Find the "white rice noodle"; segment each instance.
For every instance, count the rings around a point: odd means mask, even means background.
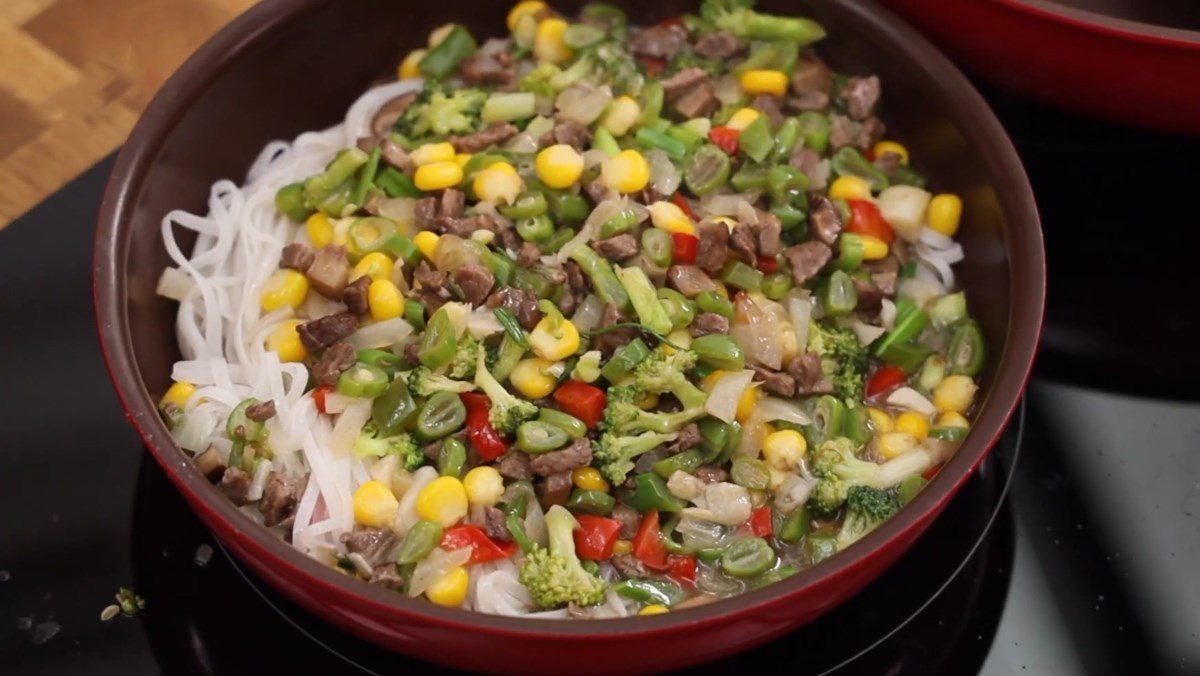
[[[927,227],[923,227],[920,231],[919,240],[913,247],[913,253],[920,262],[931,269],[944,289],[948,290],[954,287],[955,277],[951,266],[963,260],[964,252],[961,245],[950,238]]]
[[[330,442],[331,451],[337,456],[348,455],[371,414],[371,406],[372,400],[363,398],[349,404],[339,416],[334,426]]]
[[[182,301],[195,289],[195,285],[190,276],[183,273],[177,268],[168,267],[163,270],[156,288],[156,294],[177,301]]]
[[[270,460],[263,460],[257,464],[250,486],[247,493],[247,498],[251,501],[256,501],[262,498],[265,485],[268,477],[273,467],[273,462]]]

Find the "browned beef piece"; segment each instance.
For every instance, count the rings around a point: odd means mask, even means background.
[[[652,204],[663,199],[664,195],[652,185],[648,185],[637,194],[636,200],[647,205]]]
[[[276,415],[276,406],[274,400],[267,400],[249,406],[245,411],[246,418],[252,421],[259,422],[265,422]]]
[[[329,244],[317,251],[311,264],[306,271],[307,276],[312,287],[324,296],[333,299],[339,299],[342,292],[349,280],[350,265],[345,247]]]
[[[510,86],[516,82],[517,74],[514,60],[512,54],[507,51],[489,53],[477,52],[463,60],[460,65],[458,72],[464,81],[471,85],[496,85],[501,87]]]
[[[537,487],[538,497],[543,508],[547,509],[555,505],[565,505],[569,498],[572,488],[572,479],[570,470],[549,475]]]
[[[773,393],[788,397],[794,396],[796,384],[794,377],[786,373],[776,371],[754,364],[750,364],[751,368],[755,371],[754,379],[763,383],[763,389]]]
[[[777,128],[783,123],[784,117],[781,107],[781,100],[777,97],[770,94],[760,94],[751,101],[750,107],[760,112],[765,115],[770,123],[772,128]]]
[[[692,66],[681,70],[677,73],[663,80],[664,98],[668,103],[672,103],[710,79],[708,74],[703,68]]]
[[[437,218],[437,213],[439,201],[436,197],[424,197],[417,201],[414,208],[414,219],[418,229],[423,230],[428,230],[433,228]]]
[[[513,449],[508,452],[497,460],[496,467],[497,471],[504,477],[515,480],[528,480],[533,478],[533,472],[530,463],[530,456],[522,451]]]
[[[357,351],[350,343],[340,342],[327,348],[314,365],[312,371],[313,378],[319,385],[332,386],[336,385],[341,374],[355,364],[357,357]]]
[[[316,253],[314,249],[309,245],[303,242],[294,242],[285,246],[281,252],[280,265],[281,268],[293,269],[302,272],[306,272],[314,261]]]
[[[828,245],[832,246],[836,241],[844,226],[840,215],[830,199],[823,197],[818,197],[810,213],[811,231],[816,238]]]
[[[502,287],[489,296],[486,303],[489,308],[504,308],[510,311],[517,319],[521,326],[527,330],[532,330],[543,316],[537,305],[538,299],[533,293],[510,287]]]
[[[642,561],[641,561],[631,554],[620,554],[613,557],[610,562],[619,574],[626,579],[643,579],[649,577],[651,574]]]
[[[872,281],[859,278],[854,276],[852,279],[857,295],[857,300],[856,309],[865,313],[870,314],[877,313],[881,308],[881,302],[884,297],[883,293]]]
[[[583,274],[581,269],[576,262],[569,260],[563,263],[563,271],[566,272],[568,285],[572,293],[580,297],[585,296],[591,291],[591,286],[590,281],[587,276]]]
[[[782,224],[778,217],[767,211],[757,210],[758,222],[756,227],[758,252],[758,256],[771,258],[779,254],[782,249],[781,240]]]
[[[872,147],[882,139],[886,132],[886,126],[878,117],[872,116],[864,120],[858,136],[855,141],[857,146],[864,151]]]
[[[426,459],[432,462],[436,462],[443,447],[444,440],[438,440],[422,446],[422,452]]]
[[[401,116],[412,104],[419,95],[415,92],[409,92],[389,100],[380,107],[372,119],[371,124],[371,131],[375,137],[381,138],[389,134]]]
[[[369,309],[369,298],[368,300],[369,289],[372,279],[370,276],[365,275],[355,280],[346,286],[341,295],[341,300],[351,312],[361,315],[367,313]]]
[[[442,193],[438,209],[438,214],[439,218],[457,218],[463,215],[465,204],[465,194],[461,191],[451,188],[447,188]]]
[[[426,288],[418,293],[418,297],[419,301],[426,310],[426,316],[429,317],[444,305],[451,300],[448,292],[444,289],[431,290]]]
[[[361,555],[373,568],[394,560],[393,551],[399,546],[399,541],[390,529],[356,526],[354,530],[341,536],[340,540],[345,545],[347,552]]]
[[[698,337],[711,334],[725,334],[729,332],[730,326],[728,318],[716,313],[702,313],[696,316],[689,329],[690,333],[693,337]]]
[[[474,263],[467,263],[454,272],[454,276],[459,288],[462,292],[464,300],[473,306],[477,306],[483,303],[494,285],[495,279],[490,270],[482,265]]]
[[[370,583],[384,588],[396,591],[402,591],[405,581],[397,563],[388,563],[380,566],[373,567],[371,575],[369,579]]]
[[[394,167],[407,175],[411,175],[415,169],[415,166],[407,151],[389,138],[385,139],[381,147],[381,157],[385,163]]]
[[[629,40],[629,50],[636,55],[668,60],[675,56],[686,44],[687,38],[686,32],[679,26],[652,26],[636,31]]]
[[[539,261],[541,256],[541,252],[537,245],[532,242],[526,241],[519,248],[517,258],[517,262],[519,266],[528,268],[536,265]]]
[[[886,296],[890,297],[895,294],[900,264],[900,260],[893,255],[878,261],[869,261],[864,265],[870,274],[872,282]]]
[[[627,260],[637,255],[639,250],[638,240],[630,233],[624,233],[613,237],[594,242],[593,247],[597,253],[610,260],[619,262]]]
[[[535,474],[546,476],[570,471],[577,468],[587,466],[592,460],[592,450],[591,441],[586,438],[581,438],[564,448],[560,450],[534,455],[531,461],[531,467]]]
[[[704,80],[674,101],[674,109],[685,118],[707,117],[719,108],[720,102],[715,95],[714,89],[710,81]]]
[[[890,151],[886,151],[881,154],[875,159],[874,164],[889,177],[893,176],[902,164],[902,155],[896,152]]]
[[[543,147],[559,144],[563,144],[571,146],[578,151],[583,151],[591,138],[591,133],[587,127],[574,120],[563,120],[556,125],[539,139],[539,145]]]
[[[814,110],[822,110],[828,106],[833,85],[833,78],[827,66],[818,58],[813,56],[801,59],[797,64],[793,72],[791,84],[794,95],[788,102],[789,108],[799,111]]]
[[[252,479],[250,475],[236,467],[228,467],[221,477],[218,487],[235,505],[242,506],[249,502],[248,495]]]
[[[511,534],[506,525],[506,516],[503,511],[493,506],[487,506],[484,511],[484,521],[483,528],[487,535],[492,539],[499,542],[510,542],[512,539]]]
[[[514,125],[507,123],[497,123],[489,126],[480,131],[460,136],[451,136],[448,140],[458,153],[476,153],[493,146],[501,144],[517,134],[519,130]]]
[[[599,179],[585,183],[583,186],[583,191],[589,198],[592,202],[597,204],[607,198],[609,194],[609,188],[602,183]]]
[[[881,84],[878,76],[872,75],[867,77],[851,77],[841,91],[841,95],[847,103],[847,111],[852,118],[858,120],[864,120],[873,114],[881,95]]]
[[[695,476],[705,483],[719,483],[727,481],[729,477],[728,472],[718,465],[703,465],[694,472]]]
[[[405,345],[402,351],[403,358],[410,364],[415,365],[419,364],[419,358],[420,346],[419,342],[412,342]]]
[[[634,329],[624,328],[595,335],[593,346],[607,356],[631,342],[637,335]],[[606,328],[628,320],[613,303],[606,303],[602,311],[599,328]]]
[[[524,241],[509,222],[501,222],[493,220],[493,229],[500,244],[501,248],[516,252],[518,252]]]
[[[886,131],[885,125],[876,117],[870,117],[860,123],[848,117],[834,114],[831,118],[830,145],[835,150],[848,146],[853,146],[864,152],[880,140]]]
[[[478,214],[473,216],[457,218],[443,217],[438,218],[433,229],[439,234],[450,234],[465,239],[469,238],[475,231],[483,230],[496,231],[496,225],[493,218],[485,214]]]
[[[314,351],[322,350],[353,334],[358,329],[358,317],[351,312],[341,312],[300,324],[297,328],[301,341],[309,351]]]
[[[789,164],[809,178],[810,183],[814,183],[817,168],[822,159],[820,154],[815,150],[808,148],[800,147],[795,150],[789,159]]]
[[[215,482],[220,480],[226,469],[226,465],[221,453],[216,446],[210,446],[206,450],[195,456],[194,462],[198,470],[211,482]]]
[[[414,272],[414,281],[419,287],[435,289],[443,287],[446,282],[446,278],[445,273],[438,271],[425,261],[421,261]]]
[[[723,31],[709,33],[696,41],[693,48],[695,52],[702,56],[710,59],[723,60],[733,56],[746,48],[746,44],[734,35]]]
[[[809,241],[788,248],[783,252],[791,266],[793,277],[797,285],[802,285],[816,276],[832,257],[832,249],[821,241]]]
[[[730,247],[735,251],[749,264],[754,265],[757,258],[757,238],[753,226],[746,223],[737,223],[730,236]]]
[[[619,537],[623,539],[633,539],[636,535],[640,521],[640,515],[638,511],[618,501],[615,505],[610,517],[621,522],[621,528]]]
[[[686,297],[693,298],[703,291],[717,289],[716,285],[710,277],[696,265],[672,265],[667,272],[667,281],[670,287],[677,290]]]
[[[666,450],[669,455],[674,455],[691,449],[700,446],[703,440],[702,436],[696,423],[690,423],[681,429],[677,438],[666,447]]]
[[[278,472],[272,471],[268,476],[259,508],[264,516],[264,524],[269,527],[279,525],[287,528],[294,519],[295,510],[306,487],[308,477],[288,477]]]
[[[729,230],[725,224],[707,220],[700,223],[697,228],[697,235],[699,239],[697,247],[696,266],[710,275],[715,275],[720,273],[726,262],[729,254],[728,250]]]
[[[801,397],[827,394],[831,394],[834,390],[832,383],[824,376],[820,356],[810,352],[796,357],[787,367],[788,372],[796,380],[796,395]]]

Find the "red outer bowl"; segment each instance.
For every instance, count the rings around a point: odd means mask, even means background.
[[[1200,135],[1200,32],[1131,21],[1044,0],[885,0],[886,4],[903,15],[968,68],[1006,86],[1075,111],[1094,114],[1132,124]],[[1100,4],[1075,0],[1078,5]]]
[[[983,377],[980,411],[970,436],[927,488],[897,516],[845,552],[774,586],[701,607],[633,620],[552,622],[495,617],[438,607],[353,580],[310,560],[251,522],[202,477],[171,438],[155,411],[156,395],[166,390],[171,364],[178,357],[173,328],[175,305],[153,294],[158,276],[168,260],[158,234],[162,216],[175,207],[202,212],[213,180],[241,176],[264,143],[334,123],[371,80],[386,73],[434,27],[452,19],[466,23],[477,36],[500,33],[507,5],[487,0],[466,0],[414,7],[388,0],[267,0],[232,23],[190,58],[154,99],[121,152],[102,203],[96,240],[95,291],[99,330],[110,373],[128,414],[152,453],[201,518],[257,574],[310,611],[368,640],[440,664],[485,671],[578,672],[658,670],[706,661],[762,643],[821,615],[859,590],[894,561],[915,541],[987,454],[1007,422],[1028,378],[1041,326],[1045,287],[1043,244],[1034,199],[1016,155],[1001,126],[963,76],[915,31],[873,4],[848,0],[761,3],[767,11],[808,13],[823,22],[833,36],[822,51],[838,69],[877,73],[883,78],[890,134],[906,143],[920,165],[965,199],[967,215],[961,237],[968,256],[959,273],[971,294],[973,312],[993,345],[993,357]],[[688,10],[691,3],[668,1],[636,19],[650,22]],[[334,36],[354,36],[336,41],[336,52],[321,49]],[[563,11],[574,12],[579,2],[558,2]]]

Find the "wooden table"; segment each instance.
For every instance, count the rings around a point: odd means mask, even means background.
[[[0,0],[0,229],[120,145],[127,136],[139,114],[165,80],[200,44],[255,0]]]

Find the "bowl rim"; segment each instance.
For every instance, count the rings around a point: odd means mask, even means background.
[[[891,542],[911,538],[948,502],[995,445],[1011,418],[1028,381],[1042,328],[1046,282],[1042,232],[1032,190],[1009,136],[971,83],[940,51],[895,14],[868,0],[827,0],[875,34],[884,35],[900,49],[921,62],[951,117],[960,122],[964,135],[979,148],[995,177],[996,192],[1017,197],[1003,202],[1004,220],[1028,226],[1009,228],[1004,234],[1009,255],[1028,256],[1029,280],[1010,275],[1011,298],[1008,330],[990,391],[970,436],[930,483],[904,510],[846,551],[773,585],[684,611],[626,621],[598,620],[555,621],[508,617],[441,607],[346,577],[303,554],[254,523],[204,479],[169,434],[140,375],[134,355],[126,307],[127,237],[117,237],[127,230],[133,202],[165,140],[179,118],[240,53],[266,33],[327,0],[265,0],[232,21],[191,55],[155,95],[120,151],[102,199],[94,245],[94,304],[100,341],[107,368],[126,415],[172,481],[219,537],[237,540],[237,550],[303,577],[302,585],[402,619],[440,623],[441,627],[479,631],[515,638],[543,640],[666,634],[690,627],[706,626],[748,613],[778,608],[806,589],[822,586],[837,578],[851,576]]]
[[[1052,0],[995,0],[1017,11],[1037,16],[1042,19],[1057,22],[1083,31],[1113,36],[1117,38],[1191,51],[1200,51],[1200,30],[1195,30],[1145,22],[1074,6]]]

